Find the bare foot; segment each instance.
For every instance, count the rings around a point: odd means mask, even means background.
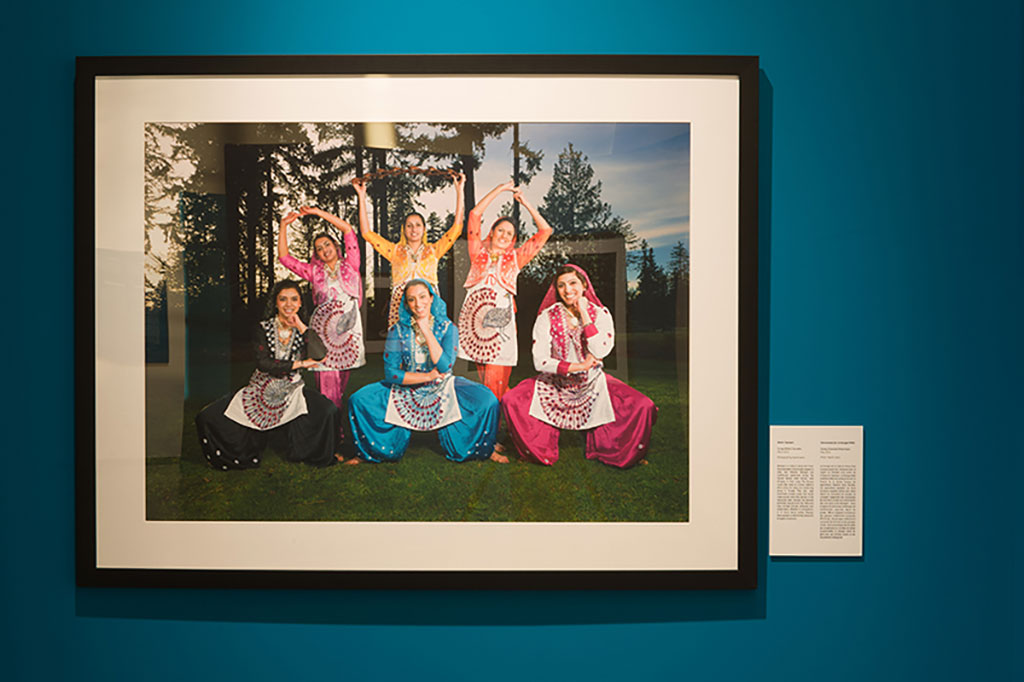
[[[503,453],[506,449],[505,446],[498,442],[496,442],[494,447],[494,451],[499,453]]]
[[[334,453],[334,455],[335,459],[339,462],[345,462],[345,460],[344,456],[339,453]]]
[[[490,455],[489,460],[499,463],[506,464],[509,462],[509,458],[505,456],[500,454],[496,451]]]
[[[355,456],[347,460],[343,461],[343,465],[348,466],[352,466],[360,464],[362,460],[357,456]]]

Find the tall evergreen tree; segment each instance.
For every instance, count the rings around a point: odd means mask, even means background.
[[[571,259],[582,263],[579,247],[578,242],[592,239],[619,238],[624,239],[628,261],[633,256],[628,252],[638,244],[629,222],[614,213],[610,204],[601,200],[602,185],[587,157],[570,143],[559,155],[554,167],[551,185],[538,208],[554,229],[554,235],[546,247],[524,270],[524,276],[537,282],[545,282],[554,267]],[[590,272],[591,279],[608,281],[594,284],[599,288],[614,291],[616,281],[626,273],[602,272]],[[577,242],[572,251],[559,243],[568,241]]]
[[[587,157],[571,143],[560,153],[553,170],[552,183],[539,210],[554,227],[556,235],[563,236],[607,237],[624,236],[629,246],[633,246],[636,239],[628,222],[613,213],[610,204],[601,200],[602,184],[600,180],[595,180],[595,173]]]
[[[639,273],[636,287],[631,293],[629,304],[630,315],[629,325],[632,330],[651,330],[672,327],[675,323],[674,316],[667,305],[669,300],[669,279],[665,272],[656,262],[653,251],[644,239],[641,243],[639,263]]]
[[[669,299],[674,305],[677,327],[689,327],[689,252],[683,242],[679,241],[672,249],[670,263],[670,295]]]
[[[669,268],[669,283],[670,291],[673,293],[684,284],[688,285],[689,277],[689,255],[688,250],[682,241],[678,241],[673,247],[670,255]]]

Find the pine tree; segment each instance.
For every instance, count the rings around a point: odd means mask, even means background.
[[[670,257],[669,268],[669,283],[670,291],[674,294],[680,287],[684,285],[688,286],[689,278],[689,255],[688,250],[683,242],[679,241],[673,246]]]
[[[637,285],[631,296],[629,308],[630,312],[629,325],[632,330],[648,330],[661,329],[675,325],[674,316],[668,309],[669,293],[669,279],[665,272],[656,262],[653,251],[644,239],[641,244]]]
[[[584,236],[593,238],[619,236],[625,237],[629,247],[637,241],[628,222],[619,216],[613,214],[610,204],[601,200],[602,183],[594,179],[595,173],[586,156],[570,143],[560,154],[553,170],[552,183],[539,210],[551,224],[559,236]]]

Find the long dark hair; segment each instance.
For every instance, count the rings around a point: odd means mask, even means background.
[[[299,314],[304,323],[306,322],[302,315],[302,311],[306,306],[305,295],[298,281],[291,279],[285,279],[277,282],[268,295],[262,320],[271,318],[277,314],[276,301],[277,297],[283,290],[290,289],[294,289],[298,294],[303,305],[300,307]]]
[[[317,234],[313,237],[310,243],[310,259],[311,261],[315,259],[323,262],[316,253],[315,243],[321,238],[326,238],[335,246],[336,256],[340,261],[344,255],[344,250],[335,237],[330,233],[325,231]]]
[[[513,241],[512,246],[514,247],[518,240],[519,232],[519,228],[513,216],[500,216],[491,224],[490,231],[488,234],[488,238],[492,240],[493,244],[493,238],[494,230],[501,222],[508,222],[513,229]]]
[[[568,264],[564,264],[556,272],[551,281],[551,287],[555,289],[557,296],[557,282],[560,277],[565,274],[574,274],[583,286],[583,290],[585,291],[589,288],[587,278],[580,275],[580,270],[573,266]]]

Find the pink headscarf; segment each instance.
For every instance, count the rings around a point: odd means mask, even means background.
[[[584,296],[591,302],[597,306],[604,307],[597,295],[587,273],[581,268],[575,264],[567,263],[561,267],[570,267],[575,271],[586,286]],[[557,292],[556,283],[559,275],[554,277],[546,293],[538,311],[538,314],[561,300]]]

